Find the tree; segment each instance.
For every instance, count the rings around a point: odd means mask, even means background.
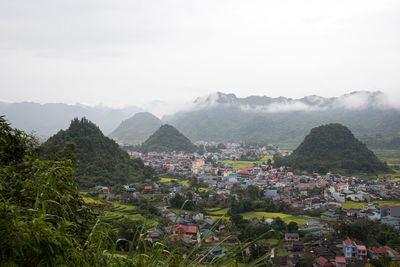
[[[240,228],[241,227],[242,227],[244,222],[243,217],[243,216],[239,214],[235,214],[230,217],[231,222],[236,226]]]
[[[247,195],[249,196],[251,200],[255,200],[259,198],[259,191],[258,187],[252,185],[248,186],[248,187],[246,191]]]
[[[0,262],[6,266],[35,266],[44,265],[48,266],[65,265],[87,266],[93,263],[97,254],[92,249],[97,246],[100,250],[103,246],[96,245],[96,238],[102,238],[97,234],[102,224],[93,225],[97,216],[92,207],[85,203],[78,193],[76,181],[71,166],[71,161],[40,160],[34,152],[37,149],[32,137],[19,130],[11,128],[4,118],[0,117],[0,206],[0,227],[1,231],[0,256]]]
[[[293,221],[291,221],[287,226],[287,231],[290,233],[295,233],[298,231],[298,227],[299,228],[297,223]]]
[[[277,231],[283,233],[286,231],[286,224],[280,217],[276,217],[275,219],[274,217],[274,220],[271,225],[272,228]]]
[[[270,166],[272,166],[272,160],[269,158],[267,161],[267,165]]]
[[[176,208],[180,208],[178,209],[182,208],[182,206],[184,202],[184,198],[178,193],[177,193],[170,199],[169,203],[170,202],[171,207]]]

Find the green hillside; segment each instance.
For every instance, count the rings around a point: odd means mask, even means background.
[[[85,118],[79,119],[75,118],[71,123],[67,130],[61,130],[55,135],[49,138],[42,146],[44,156],[49,158],[58,157],[74,158],[75,174],[79,179],[80,185],[86,187],[100,184],[105,185],[120,184],[132,182],[144,179],[146,177],[151,179],[152,173],[152,169],[145,167],[140,159],[135,160],[131,160],[126,152],[120,149],[118,145],[111,139],[105,136],[96,125]]]
[[[334,123],[313,128],[303,141],[293,152],[289,157],[275,157],[275,165],[289,165],[295,169],[323,172],[338,170],[345,170],[349,172],[360,172],[375,173],[381,171],[388,171],[389,169],[387,165],[379,160],[372,151],[368,149],[366,145],[355,138],[351,131],[347,127],[340,124]]]
[[[162,125],[162,121],[152,114],[147,112],[141,112],[137,113],[130,118],[122,122],[109,136],[127,145],[134,145],[142,143]]]
[[[198,148],[186,137],[182,134],[175,128],[170,125],[166,124],[162,126],[142,144],[139,148],[140,151],[145,152],[155,151],[158,152],[170,152],[174,151],[191,152],[195,152]]]

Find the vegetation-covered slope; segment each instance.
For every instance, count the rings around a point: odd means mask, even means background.
[[[97,231],[94,227],[96,216],[91,207],[84,202],[78,192],[72,170],[67,161],[42,160],[36,157],[36,142],[22,131],[11,128],[0,115],[0,234],[2,242],[0,242],[0,266],[82,266],[97,265],[95,237]],[[91,232],[94,233],[92,239],[88,238]]]
[[[323,125],[312,129],[305,139],[291,155],[285,158],[279,157],[275,157],[275,165],[289,165],[295,169],[323,172],[338,170],[346,170],[350,172],[357,171],[361,171],[370,173],[374,173],[380,171],[387,171],[388,167],[375,156],[373,152],[368,149],[367,146],[354,137],[351,131],[345,126],[336,123],[336,124]]]
[[[105,136],[96,125],[85,118],[79,119],[75,118],[67,130],[61,130],[55,135],[48,139],[42,146],[45,155],[49,158],[53,157],[57,154],[65,154],[72,157],[75,161],[75,175],[79,177],[79,181],[82,186],[107,185],[128,183],[144,179],[145,177],[151,178],[153,170],[149,167],[144,167],[143,162],[139,159],[131,160],[126,152],[120,149],[118,145],[111,139]]]
[[[145,152],[155,151],[160,152],[169,152],[176,151],[191,152],[195,152],[198,148],[186,137],[182,134],[175,128],[170,125],[166,124],[162,126],[142,144],[139,148],[140,151]]]
[[[126,145],[132,145],[139,144],[143,142],[160,127],[162,126],[162,121],[152,114],[147,112],[140,112],[128,119],[123,121],[110,135],[110,137],[122,142]]]
[[[180,112],[164,118],[166,122],[172,125],[193,141],[201,140],[222,142],[235,141],[261,142],[290,145],[294,148],[300,143],[311,129],[320,125],[332,123],[340,123],[346,125],[362,141],[375,148],[388,148],[399,147],[395,138],[400,138],[400,110],[375,103],[383,96],[379,93],[359,93],[355,92],[343,98],[313,98],[309,97],[295,100],[281,97],[277,98],[272,98],[257,96],[253,96],[245,98],[239,98],[234,95],[229,95],[220,93],[209,101],[202,102],[194,109]],[[370,99],[362,106],[353,108],[348,106],[348,102],[352,104],[353,98]]]

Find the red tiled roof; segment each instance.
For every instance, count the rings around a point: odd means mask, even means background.
[[[144,189],[147,190],[151,190],[152,188],[152,186],[145,186]]]
[[[396,260],[400,260],[400,253],[396,251],[388,246],[384,246],[385,249],[388,250],[393,253],[393,255],[398,259]]]
[[[336,256],[336,263],[346,263],[346,261],[345,257],[341,256]]]
[[[369,251],[373,254],[383,254],[387,253],[386,249],[384,248],[371,248]]]
[[[344,242],[344,246],[349,246],[351,244],[355,245],[353,241],[349,238],[347,238]]]
[[[321,256],[316,260],[316,263],[322,266],[325,266],[323,265],[329,261],[325,258]]]
[[[359,250],[366,250],[366,246],[364,245],[356,245],[358,251]]]

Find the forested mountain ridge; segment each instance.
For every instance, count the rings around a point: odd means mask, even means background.
[[[360,91],[329,98],[313,95],[295,99],[284,97],[250,96],[242,98],[232,94],[216,93],[204,98],[199,98],[177,113],[163,116],[162,121],[175,127],[192,141],[211,141],[222,142],[233,141],[240,142],[245,141],[270,143],[280,145],[290,145],[290,149],[296,147],[303,139],[311,128],[330,123],[340,123],[345,125],[361,140],[371,148],[400,149],[400,109],[389,102],[387,96],[381,92]],[[134,106],[120,109],[101,107],[92,107],[81,105],[22,103],[10,103],[0,102],[0,114],[5,114],[12,125],[28,132],[33,132],[43,140],[55,133],[60,129],[66,129],[71,118],[84,116],[98,125],[106,135],[114,131],[110,136],[129,145],[143,142],[150,134],[144,129],[151,129],[155,131],[154,125],[161,125],[157,118],[154,124],[152,119],[141,120],[137,125],[131,128],[127,126],[132,122],[129,118],[134,114],[143,110]]]
[[[316,96],[309,96],[298,99],[294,99],[282,97],[273,98],[265,96],[251,96],[244,98],[237,97],[233,94],[218,93],[203,99],[197,99],[194,103],[195,107],[189,110],[180,112],[170,116],[165,116],[163,120],[174,126],[186,136],[195,142],[199,140],[223,142],[230,141],[259,141],[277,144],[292,144],[296,146],[300,143],[311,128],[324,124],[335,123],[340,123],[348,126],[351,131],[361,140],[374,147],[389,147],[398,143],[396,138],[400,137],[400,110],[387,103],[386,95],[380,92],[363,92],[354,92],[338,97],[327,98]]]
[[[152,178],[153,172],[150,167],[145,167],[140,159],[131,160],[129,156],[125,151],[121,150],[117,143],[104,135],[96,125],[85,118],[79,119],[75,118],[71,123],[67,130],[61,130],[55,135],[49,138],[42,146],[45,157],[53,158],[61,153],[67,154],[75,160],[75,174],[79,179],[80,186],[88,187],[96,185],[108,185],[129,183],[147,178]]]
[[[358,172],[375,173],[381,171],[388,171],[389,169],[387,165],[379,160],[372,151],[368,149],[366,145],[358,140],[346,126],[337,123],[320,126],[313,128],[303,141],[293,152],[290,156],[284,157],[275,157],[275,164],[280,165],[288,165],[295,169],[322,172],[344,170],[351,172]]]
[[[142,143],[162,125],[162,121],[152,114],[147,112],[139,112],[134,115],[128,119],[121,122],[121,123],[109,136],[114,139],[121,142],[126,145],[133,145]]]
[[[170,152],[175,151],[190,152],[194,152],[198,150],[198,147],[193,144],[189,139],[172,126],[167,124],[164,124],[154,133],[141,145],[138,148],[139,151],[146,152],[154,151],[159,152]]]

